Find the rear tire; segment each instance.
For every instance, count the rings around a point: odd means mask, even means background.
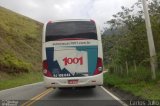
[[[65,90],[70,89],[72,88],[66,87],[60,87],[57,89],[61,90]]]
[[[88,89],[92,89],[96,88],[96,86],[87,86]]]

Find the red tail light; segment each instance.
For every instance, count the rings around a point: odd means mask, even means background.
[[[43,69],[48,69],[48,64],[46,60],[44,60],[43,63]]]
[[[95,69],[94,75],[96,75],[102,72],[103,70],[103,63],[102,59],[98,57],[97,62],[96,71]]]
[[[48,77],[52,77],[52,73],[48,70],[48,64],[46,60],[44,60],[43,63],[43,74]]]
[[[98,58],[97,66],[100,67],[102,67],[103,66],[102,59],[100,58]]]

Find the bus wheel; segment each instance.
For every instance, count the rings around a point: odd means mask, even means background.
[[[60,87],[57,89],[62,90],[66,90],[71,88],[65,87]]]
[[[91,89],[96,88],[96,86],[87,86],[87,88]]]

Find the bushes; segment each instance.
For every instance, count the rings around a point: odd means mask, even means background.
[[[128,77],[127,74],[123,72],[123,75],[119,74],[121,73],[116,73],[113,71],[111,71],[115,73],[111,73],[109,69],[109,72],[104,74],[104,85],[110,87],[115,87],[119,89],[124,91],[125,92],[130,93],[134,95],[142,98],[148,100],[160,100],[160,89],[159,91],[160,83],[160,72],[158,71],[156,71],[157,75],[157,79],[156,80],[152,80],[151,77],[151,73],[149,69],[141,66],[137,67],[137,71],[136,72],[134,68],[130,68],[129,70]]]
[[[112,74],[119,76],[121,78],[129,79],[126,81],[129,83],[137,83],[142,81],[147,82],[151,80],[151,73],[150,69],[142,66],[138,66],[136,71],[133,67],[129,68],[128,75],[127,75],[126,71],[123,70],[123,72],[114,72],[114,70],[112,66],[109,70],[109,73]]]
[[[24,61],[18,59],[12,54],[6,54],[2,57],[4,58],[1,58],[1,63],[0,64],[1,70],[0,71],[4,71],[10,73],[15,73],[13,72],[17,73],[22,72],[27,72],[31,69],[32,65],[31,64]]]
[[[129,74],[128,77],[131,77],[133,81],[134,80],[136,82],[143,81],[147,81],[151,80],[151,71],[147,68],[140,66],[139,68],[138,66],[136,72],[133,68],[129,70]]]

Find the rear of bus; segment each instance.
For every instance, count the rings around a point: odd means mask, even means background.
[[[42,46],[42,56],[43,68],[44,82],[46,87],[76,87],[91,86],[102,85],[103,83],[103,67],[102,44],[101,39],[100,32],[97,28],[95,22],[92,20],[62,20],[64,21],[59,21],[49,22],[45,24],[43,29]]]

